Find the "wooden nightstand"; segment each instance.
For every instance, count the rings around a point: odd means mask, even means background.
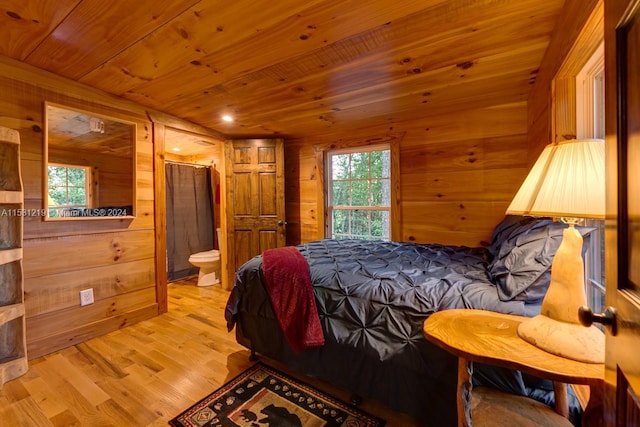
[[[571,425],[565,417],[568,413],[567,384],[583,384],[591,386],[590,404],[601,401],[601,392],[604,375],[604,365],[579,362],[552,355],[522,340],[517,334],[517,326],[526,318],[480,310],[459,309],[436,312],[425,321],[423,330],[426,339],[458,357],[458,426],[497,425],[540,426]],[[497,391],[487,387],[479,387],[471,393],[472,361],[519,370],[526,373],[554,381],[556,411],[530,398]]]

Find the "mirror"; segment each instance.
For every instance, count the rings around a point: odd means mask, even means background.
[[[136,124],[91,112],[78,110],[46,102],[45,106],[44,181],[43,201],[46,220],[108,219],[131,218],[135,216],[135,148]]]

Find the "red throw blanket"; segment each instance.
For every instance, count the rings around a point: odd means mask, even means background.
[[[277,319],[284,334],[293,350],[298,353],[310,347],[320,346],[324,345],[324,338],[316,306],[308,264],[303,255],[295,247],[289,246],[264,251],[262,255],[263,271],[271,302]]]

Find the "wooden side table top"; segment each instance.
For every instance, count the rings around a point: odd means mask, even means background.
[[[604,364],[587,363],[571,360],[551,354],[532,345],[520,338],[517,334],[518,325],[527,318],[482,310],[460,309],[435,312],[424,323],[423,331],[426,339],[457,356],[472,361],[515,369],[543,378],[565,383],[596,385],[604,380]]]

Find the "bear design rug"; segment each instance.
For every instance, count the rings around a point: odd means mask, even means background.
[[[269,426],[290,427],[339,427],[381,427],[385,425],[385,421],[326,394],[269,366],[259,362],[248,369],[168,422],[170,426],[177,427],[208,426],[215,427],[220,426],[265,427]]]

